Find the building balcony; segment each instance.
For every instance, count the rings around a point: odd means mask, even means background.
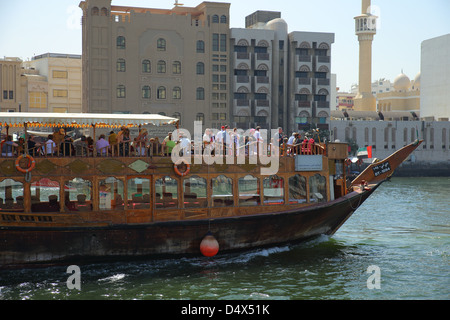
[[[235,76],[235,82],[238,83],[249,83],[250,81],[250,80],[249,76]]]
[[[270,54],[268,53],[257,53],[256,56],[256,60],[268,60],[266,61],[270,60]]]
[[[310,55],[299,55],[298,57],[298,61],[301,62],[311,62],[312,60],[312,56]]]
[[[324,86],[329,86],[330,84],[330,79],[319,79],[321,78],[317,79],[317,85]]]
[[[317,107],[320,108],[328,108],[330,107],[330,103],[327,101],[318,101],[317,103]]]
[[[256,100],[256,106],[259,107],[269,107],[270,105],[270,101],[268,100]]]
[[[245,52],[235,52],[235,59],[240,60],[250,60],[250,54]]]
[[[235,106],[242,107],[247,107],[251,104],[249,104],[249,99],[237,99],[233,100],[235,101]]]
[[[268,84],[270,79],[268,78],[270,77],[260,76],[256,76],[256,83],[259,83]]]
[[[298,101],[298,107],[301,108],[311,108],[311,102],[309,101]]]

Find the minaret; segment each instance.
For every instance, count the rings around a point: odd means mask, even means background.
[[[378,18],[370,13],[371,0],[362,0],[362,12],[360,16],[355,17],[355,32],[358,37],[360,47],[359,54],[359,88],[358,93],[355,98],[354,109],[358,111],[376,111],[376,99],[373,95],[371,86],[372,78],[371,80],[372,74],[371,70],[372,66],[372,44],[373,38],[376,33],[376,19]]]

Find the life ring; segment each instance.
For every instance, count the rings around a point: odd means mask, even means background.
[[[180,163],[175,163],[174,166],[174,170],[178,175],[182,177],[187,175],[190,171],[190,165],[186,163],[185,162],[186,168],[187,169],[183,172],[180,172],[179,168],[178,170],[178,165],[182,163],[184,162],[182,162]]]
[[[35,167],[36,164],[34,158],[28,154],[24,154],[26,155],[21,155],[16,159],[15,164],[17,170],[23,173],[27,173],[32,171]],[[27,169],[23,169],[19,164],[21,159],[25,157],[27,157],[29,160],[29,165]]]

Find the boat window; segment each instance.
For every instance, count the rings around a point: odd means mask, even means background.
[[[128,196],[128,209],[150,209],[150,180],[143,178],[133,178],[128,180],[127,188]]]
[[[239,206],[252,206],[260,204],[260,194],[259,179],[251,175],[247,175],[244,177],[239,179],[238,183],[239,195]]]
[[[124,185],[122,180],[117,179],[113,177],[109,177],[99,181],[99,210],[124,210]]]
[[[24,210],[23,201],[23,183],[19,182],[12,179],[6,179],[0,182],[0,211],[14,211],[21,212]]]
[[[59,202],[60,186],[58,181],[54,181],[47,178],[43,178],[37,181],[36,181],[31,184],[31,212],[60,212],[60,206]]]
[[[310,197],[310,202],[326,202],[327,200],[326,183],[326,178],[323,176],[319,174],[314,174],[316,175],[310,177],[309,179]]]
[[[214,207],[221,207],[232,206],[234,205],[233,194],[233,180],[223,175],[219,176],[211,180],[212,186],[212,198]]]
[[[270,205],[279,204],[284,204],[284,179],[276,175],[268,177],[264,178],[263,183],[263,188],[264,204]]]
[[[207,207],[207,186],[206,179],[202,178],[198,176],[191,176],[190,178],[184,179],[183,184],[184,201],[184,205],[186,208],[199,207]]]
[[[64,194],[65,210],[70,212],[71,211],[92,211],[92,182],[81,178],[75,178],[71,180],[65,181],[64,188]]]
[[[178,208],[178,184],[177,180],[172,178],[169,176],[165,176],[155,181],[155,200],[157,209],[166,208]]]
[[[306,183],[306,179],[305,177],[298,174],[295,175],[289,178],[288,182],[289,186],[288,185],[289,191],[289,204],[305,203],[307,200]]]

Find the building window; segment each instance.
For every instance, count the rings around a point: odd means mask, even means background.
[[[158,60],[157,69],[157,73],[166,73],[166,62],[161,60],[159,62]]]
[[[166,99],[166,88],[162,86],[160,87],[158,87],[157,92],[157,99]]]
[[[174,99],[181,99],[181,88],[179,87],[175,87],[173,88],[172,97]]]
[[[222,52],[226,52],[227,48],[227,35],[225,34],[220,34],[220,51]]]
[[[64,97],[64,98],[68,96],[68,91],[66,90],[62,90],[54,89],[53,92],[53,97]]]
[[[54,70],[52,73],[53,78],[66,79],[68,78],[68,72],[66,71],[62,71]]]
[[[143,60],[142,65],[142,72],[145,73],[150,73],[151,71],[151,64],[149,60]]]
[[[223,14],[220,18],[220,23],[222,23],[226,24],[227,22],[227,17],[224,15]]]
[[[47,108],[47,95],[43,92],[29,92],[29,107],[32,108]]]
[[[117,49],[124,49],[126,48],[126,44],[125,37],[121,36],[118,36],[117,39]]]
[[[212,49],[214,51],[219,51],[219,34],[215,33],[213,34]]]
[[[203,75],[204,73],[204,63],[200,62],[198,62],[196,68],[196,73],[199,75]]]
[[[177,61],[176,60],[173,64],[173,74],[181,74],[181,62]]]
[[[204,41],[200,40],[198,40],[197,43],[197,48],[196,46],[197,53],[204,53],[205,51],[205,45]]]
[[[151,96],[151,91],[149,86],[146,86],[142,87],[142,98],[147,99],[149,99]]]
[[[203,126],[205,123],[205,117],[204,113],[197,113],[196,117],[196,121],[201,121]]]
[[[212,23],[219,23],[219,16],[217,15],[213,15],[212,18]]]
[[[197,87],[196,94],[196,99],[199,100],[204,100],[205,98],[205,93],[204,88],[200,87],[198,89]]]
[[[166,51],[166,40],[162,38],[159,38],[157,41],[157,50],[160,51]]]
[[[125,98],[126,96],[126,89],[124,85],[118,85],[116,89],[116,94],[117,98]]]
[[[117,72],[125,72],[126,70],[126,64],[125,59],[121,59],[123,58],[119,59],[118,58],[116,65]]]

